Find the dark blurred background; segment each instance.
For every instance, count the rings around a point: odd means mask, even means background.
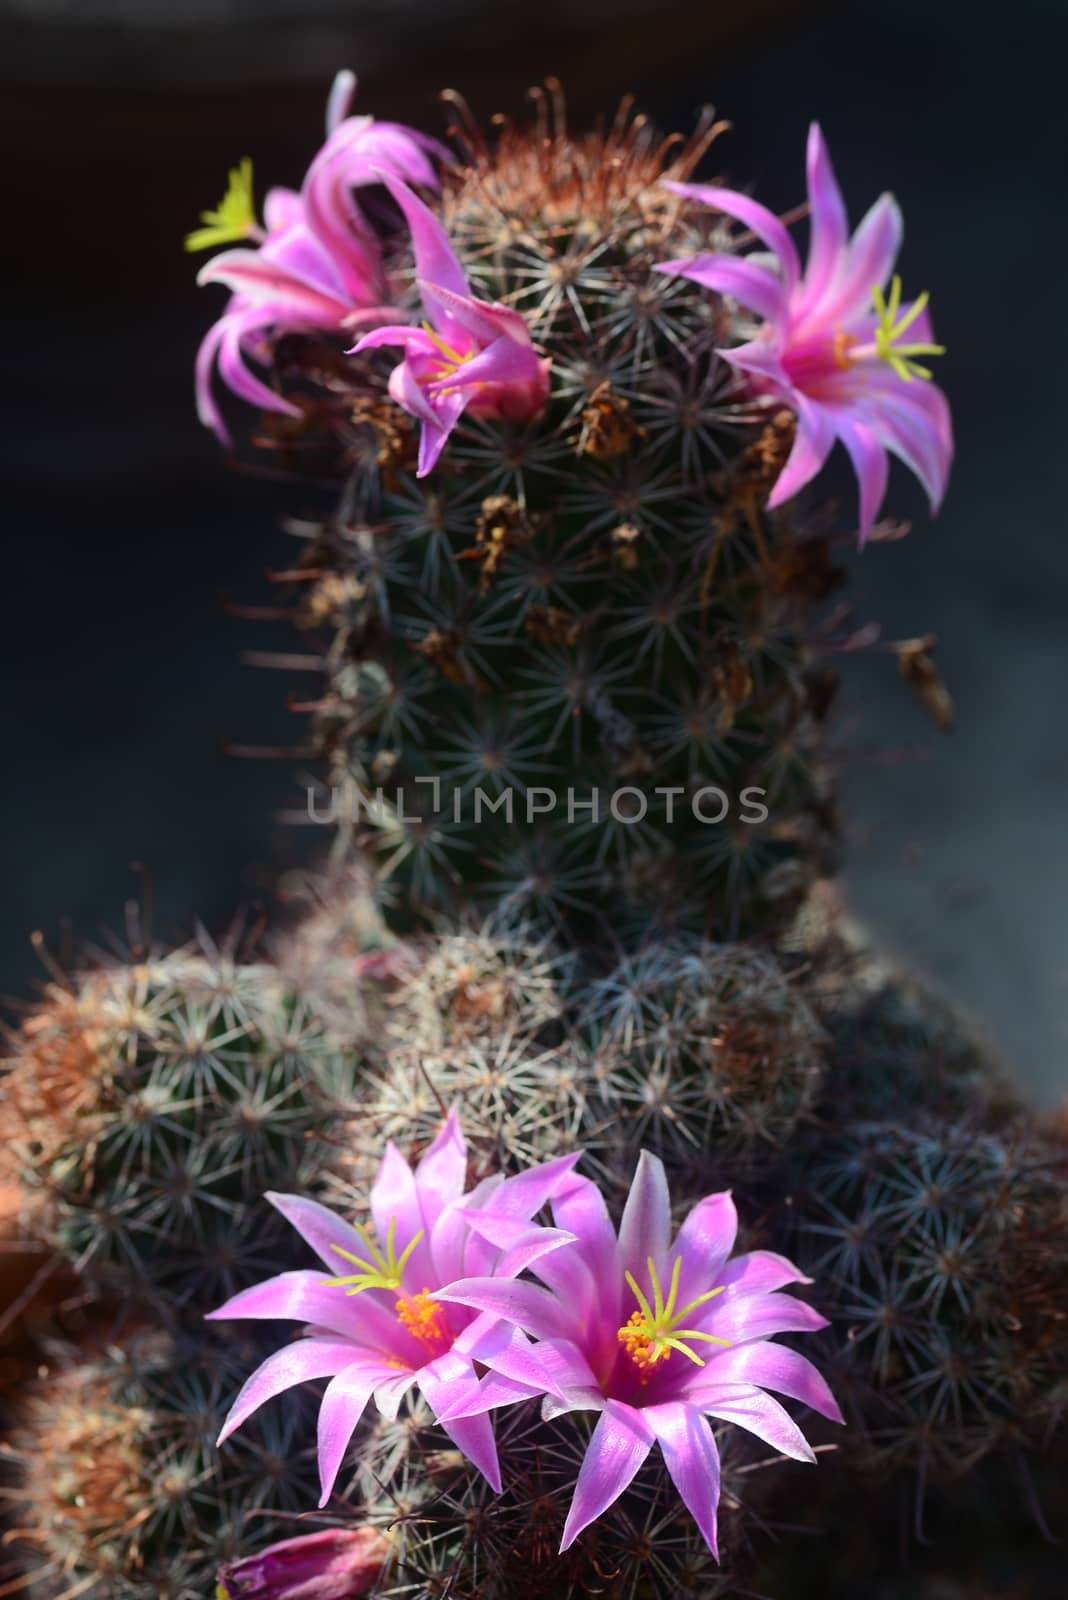
[[[28,934],[40,927],[57,947],[66,921],[84,938],[120,921],[134,857],[150,867],[160,933],[187,933],[195,915],[219,929],[238,905],[266,892],[307,841],[273,819],[293,796],[292,765],[234,758],[223,743],[295,744],[300,725],[282,706],[291,680],[241,664],[242,649],[292,644],[285,630],[228,616],[224,601],[270,601],[265,571],[291,558],[280,513],[319,510],[307,495],[231,470],[192,413],[191,357],[218,299],[196,289],[181,235],[221,193],[228,165],[250,154],[259,184],[296,182],[321,136],[325,90],[339,65],[361,73],[360,109],[439,131],[438,87],[459,87],[479,114],[522,110],[525,86],[555,71],[580,122],[633,88],[660,123],[686,128],[707,99],[737,127],[718,147],[717,164],[780,209],[802,198],[804,128],[813,115],[823,121],[854,218],[885,187],[894,187],[906,213],[905,287],[930,288],[961,448],[946,510],[933,525],[903,470],[892,478],[892,510],[915,521],[905,543],[871,548],[854,566],[862,607],[893,639],[932,630],[960,712],[958,730],[947,738],[925,721],[887,655],[850,667],[838,728],[850,817],[848,882],[853,903],[889,946],[924,968],[979,1018],[1038,1095],[1053,1101],[1068,1085],[1068,650],[1063,496],[1066,408],[1063,80],[1068,23],[1060,0],[1016,0],[986,9],[972,0],[537,0],[4,0],[0,5],[0,114],[7,232],[5,626],[0,636],[5,910],[0,989],[23,994],[39,972]]]

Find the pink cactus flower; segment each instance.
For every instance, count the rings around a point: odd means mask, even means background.
[[[421,326],[391,325],[367,333],[354,347],[354,352],[386,345],[401,345],[405,355],[390,377],[392,399],[422,423],[417,476],[431,472],[451,431],[465,410],[483,417],[518,421],[540,411],[549,392],[549,362],[536,354],[525,318],[514,309],[474,299],[464,271],[451,246],[440,222],[405,184],[383,171],[382,178],[404,213],[412,233],[418,283],[427,317]]]
[[[465,1196],[466,1146],[455,1110],[451,1112],[414,1172],[392,1142],[388,1144],[370,1195],[371,1223],[350,1225],[314,1201],[293,1195],[267,1195],[331,1271],[289,1271],[237,1294],[208,1319],[295,1320],[306,1324],[303,1337],[272,1354],[246,1381],[222,1427],[220,1445],[264,1402],[306,1380],[330,1378],[319,1410],[318,1453],[323,1505],[328,1501],[353,1432],[372,1396],[383,1415],[395,1416],[404,1397],[416,1386],[435,1416],[471,1407],[472,1416],[442,1424],[453,1441],[499,1491],[499,1468],[491,1428],[476,1401],[479,1380],[466,1344],[491,1329],[493,1320],[443,1301],[439,1291],[460,1277],[520,1273],[545,1251],[558,1248],[568,1236],[529,1223],[570,1172],[578,1156],[567,1155],[508,1179],[490,1177]],[[493,1214],[495,1244],[471,1229],[470,1217]]]
[[[889,451],[903,461],[920,480],[935,512],[943,498],[953,454],[952,426],[946,398],[917,358],[944,353],[933,340],[926,295],[902,304],[898,277],[885,292],[904,236],[901,213],[891,194],[884,194],[874,203],[850,239],[845,208],[821,130],[812,124],[806,156],[811,239],[804,271],[793,240],[782,221],[758,202],[732,190],[697,184],[667,183],[671,191],[737,218],[773,253],[774,266],[762,258],[715,252],[658,264],[657,271],[682,275],[736,300],[764,321],[755,338],[739,347],[719,351],[723,359],[748,376],[757,392],[795,412],[798,426],[793,448],[768,500],[772,508],[788,500],[820,471],[837,438],[848,451],[859,483],[861,543],[869,534],[886,493]]]
[[[301,1535],[274,1544],[257,1553],[223,1565],[218,1574],[216,1600],[358,1600],[371,1592],[379,1578],[391,1547],[387,1534],[369,1527],[338,1527]]]
[[[735,1423],[793,1459],[812,1462],[814,1455],[797,1425],[768,1389],[796,1399],[834,1421],[843,1420],[825,1381],[807,1359],[771,1339],[775,1333],[814,1331],[827,1321],[807,1304],[779,1291],[791,1282],[806,1282],[796,1267],[779,1255],[761,1250],[729,1259],[736,1235],[736,1212],[729,1193],[710,1194],[691,1210],[672,1241],[668,1185],[660,1159],[642,1152],[617,1235],[596,1185],[574,1174],[558,1186],[552,1200],[553,1222],[575,1241],[530,1263],[539,1283],[485,1277],[453,1283],[441,1298],[501,1319],[471,1343],[472,1353],[491,1370],[480,1391],[458,1405],[488,1408],[513,1400],[516,1384],[526,1384],[528,1394],[543,1394],[547,1417],[581,1409],[601,1412],[583,1461],[563,1534],[562,1551],[625,1491],[655,1444],[659,1444],[669,1473],[710,1548],[716,1555],[720,1461],[709,1418]],[[489,1213],[472,1223],[490,1241],[497,1233]]]
[[[196,360],[197,416],[226,444],[230,439],[211,388],[215,365],[228,388],[255,406],[288,415],[299,415],[298,409],[251,371],[245,357],[267,362],[272,341],[285,331],[321,328],[339,330],[390,316],[393,309],[375,304],[384,293],[378,240],[354,196],[360,187],[380,182],[383,169],[430,188],[439,187],[432,156],[446,154],[436,142],[399,125],[346,115],[356,84],[351,73],[339,73],[328,100],[327,141],[312,162],[300,192],[276,187],[265,196],[263,228],[255,222],[250,161],[231,171],[229,188],[218,209],[202,215],[204,226],[187,236],[187,248],[198,249],[242,239],[250,243],[214,256],[198,274],[198,284],[221,282],[234,291],[226,309],[202,341]]]

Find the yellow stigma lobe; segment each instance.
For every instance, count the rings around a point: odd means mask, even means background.
[[[629,1271],[624,1275],[640,1307],[617,1332],[617,1338],[639,1370],[642,1383],[647,1382],[650,1369],[659,1361],[667,1359],[673,1350],[677,1350],[698,1367],[706,1364],[687,1341],[698,1341],[729,1346],[729,1341],[699,1330],[679,1326],[685,1317],[723,1292],[722,1285],[700,1295],[681,1308],[677,1307],[681,1256],[677,1256],[674,1261],[666,1300],[652,1257],[646,1260],[653,1297],[652,1306]]]
[[[194,252],[221,244],[235,242],[258,234],[253,199],[253,171],[251,158],[244,158],[229,174],[228,187],[218,207],[203,212],[200,219],[203,226],[188,233],[184,242],[186,251]]]
[[[872,299],[877,318],[875,337],[875,353],[879,358],[888,362],[898,376],[908,382],[914,377],[930,380],[933,375],[930,370],[916,361],[913,357],[943,355],[946,347],[928,343],[899,343],[900,338],[920,315],[928,304],[929,296],[926,290],[917,298],[906,313],[898,319],[901,301],[901,279],[896,273],[892,279],[889,301],[878,284],[872,287]]]
[[[336,1244],[330,1245],[338,1254],[361,1269],[358,1273],[324,1280],[324,1287],[345,1287],[347,1294],[357,1294],[369,1288],[377,1288],[393,1291],[400,1289],[405,1266],[424,1234],[424,1230],[419,1229],[398,1258],[395,1245],[396,1218],[391,1218],[385,1252],[379,1246],[371,1229],[357,1222],[354,1226],[365,1243],[370,1259],[358,1257]]]
[[[450,1336],[441,1305],[432,1298],[429,1289],[424,1288],[417,1294],[408,1298],[398,1298],[396,1312],[398,1320],[417,1339],[433,1351],[438,1351],[442,1345],[449,1342]]]

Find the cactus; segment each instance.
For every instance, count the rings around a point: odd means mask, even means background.
[[[5,1494],[14,1507],[18,1566],[28,1583],[19,1588],[36,1600],[197,1600],[213,1593],[218,1564],[287,1530],[314,1493],[314,1451],[307,1448],[307,1408],[298,1403],[284,1416],[268,1417],[250,1433],[223,1481],[216,1473],[214,1443],[241,1365],[250,1356],[247,1341],[174,1338],[152,1329],[124,1333],[121,1344],[97,1336],[86,1347],[48,1350],[35,1384],[22,1396],[5,1454],[11,1482]]]
[[[148,1304],[168,1318],[197,1313],[259,1274],[289,1248],[284,1229],[262,1214],[258,1199],[267,1188],[302,1189],[314,1181],[316,1147],[309,1137],[328,1118],[338,1092],[350,1098],[356,1054],[336,1041],[308,996],[287,991],[276,966],[239,960],[205,941],[201,947],[107,963],[63,986],[54,982],[17,1032],[3,1090],[9,1127],[36,1210],[38,1225],[101,1296],[128,1296],[141,1315]]]
[[[370,354],[320,370],[318,341],[292,336],[275,369],[286,394],[300,397],[299,379],[330,389],[285,435],[295,459],[326,428],[349,472],[340,513],[309,539],[300,561],[310,580],[297,618],[323,641],[324,686],[313,721],[330,791],[312,805],[362,844],[382,876],[387,913],[402,927],[465,898],[476,908],[571,942],[633,948],[650,929],[688,928],[729,935],[786,913],[828,851],[833,820],[819,746],[828,693],[814,636],[819,603],[840,581],[826,536],[798,533],[760,504],[793,439],[787,414],[761,424],[714,351],[740,324],[724,302],[650,270],[664,255],[696,253],[710,234],[658,183],[689,174],[716,130],[707,124],[680,147],[625,116],[606,137],[571,141],[562,125],[506,134],[492,151],[471,131],[468,163],[446,180],[443,221],[477,295],[520,308],[553,370],[553,396],[536,419],[503,425],[467,419],[449,440],[431,481],[415,478],[410,422],[387,399],[388,363]],[[395,292],[412,270],[402,257],[391,266]]]

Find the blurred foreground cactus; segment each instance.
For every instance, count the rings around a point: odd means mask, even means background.
[[[12,1529],[0,1592],[63,1598],[275,1600],[721,1597],[896,1594],[972,1570],[951,1529],[1013,1500],[1038,1530],[1064,1455],[1067,1174],[1062,1130],[1038,1125],[962,1021],[866,949],[828,890],[836,807],[824,731],[836,688],[833,654],[871,639],[839,598],[838,542],[901,532],[878,521],[890,451],[940,500],[953,447],[925,297],[905,303],[894,271],[901,215],[884,195],[851,238],[822,135],[809,138],[810,249],[804,268],[783,224],[746,195],[689,181],[719,127],[665,140],[627,106],[598,134],[570,135],[556,85],[536,94],[533,124],[483,134],[451,96],[452,147],[348,111],[353,83],[342,73],[302,192],[269,190],[259,223],[247,163],[190,245],[228,244],[201,276],[232,291],[197,360],[200,416],[226,438],[213,374],[262,415],[252,440],[298,483],[337,477],[337,509],[322,523],[293,522],[303,548],[282,576],[324,680],[304,706],[322,762],[309,812],[332,825],[332,856],[310,910],[263,951],[240,958],[207,945],[101,963],[52,986],[14,1034],[2,1110],[32,1226],[76,1277],[14,1414],[6,1458]],[[856,519],[796,500],[840,440],[860,485]],[[583,1384],[529,1381],[538,1362],[604,1333]],[[722,1249],[667,1246],[670,1219],[718,1217]],[[556,1293],[555,1335],[529,1324]]]

